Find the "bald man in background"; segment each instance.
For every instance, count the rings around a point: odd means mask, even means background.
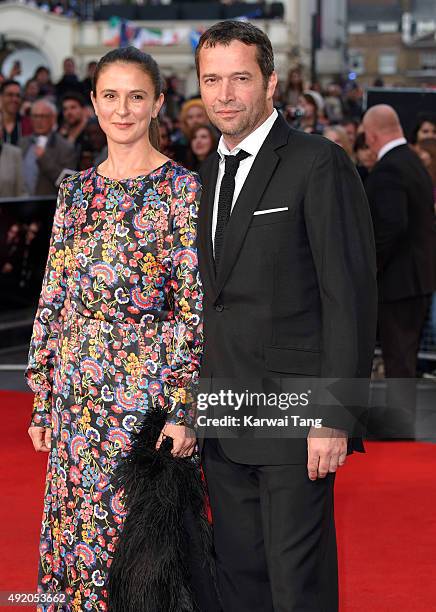
[[[416,405],[415,386],[410,379],[416,378],[417,356],[421,334],[430,302],[430,297],[436,286],[435,251],[436,240],[432,184],[428,173],[418,157],[407,144],[397,113],[391,106],[377,105],[369,109],[365,115],[363,122],[367,145],[377,156],[378,160],[365,183],[374,225],[377,257],[379,304],[378,324],[386,377],[399,380],[388,383],[387,410],[374,416],[376,430],[384,437],[413,439],[415,435],[415,417]]]

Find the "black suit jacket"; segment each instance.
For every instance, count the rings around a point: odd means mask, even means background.
[[[204,309],[205,343],[201,375],[203,379],[237,378],[241,380],[294,376],[316,376],[326,378],[369,377],[375,340],[376,318],[376,268],[372,224],[365,194],[360,180],[351,161],[342,149],[324,138],[292,130],[279,114],[256,158],[235,205],[226,231],[219,269],[215,275],[212,245],[211,225],[219,155],[212,155],[202,170],[203,192],[199,215],[199,265],[205,293]],[[305,463],[307,459],[307,440],[302,436],[298,439],[221,439],[222,448],[232,460],[249,464]],[[254,215],[254,211],[288,207],[286,211]],[[326,424],[352,428],[347,414],[339,422]],[[354,445],[356,449],[363,450],[359,439]]]
[[[430,294],[435,288],[435,251],[436,239],[433,203],[433,190],[430,176],[421,161],[408,145],[402,145],[389,151],[376,165],[365,181],[365,187],[368,197],[374,224],[377,254],[379,296],[380,302],[390,302],[412,297]]]

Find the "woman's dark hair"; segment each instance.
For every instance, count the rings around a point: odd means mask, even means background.
[[[159,97],[163,90],[163,80],[157,63],[151,55],[145,53],[134,47],[130,46],[128,47],[115,49],[110,51],[101,58],[97,64],[92,83],[92,91],[95,98],[96,96],[98,79],[102,71],[108,66],[115,63],[123,63],[134,64],[143,70],[143,72],[149,76],[153,84],[155,101]],[[150,142],[155,148],[159,149],[159,127],[158,118],[150,120],[149,135]]]
[[[365,134],[366,133],[362,132],[358,134],[357,134],[355,142],[353,148],[354,153],[356,153],[360,150],[363,150],[368,148],[368,146],[366,142]]]
[[[226,20],[215,24],[202,34],[195,52],[195,59],[197,74],[199,77],[199,54],[202,48],[214,47],[217,45],[222,45],[227,46],[235,40],[247,45],[254,45],[257,49],[257,61],[263,76],[264,86],[267,87],[268,81],[274,70],[274,57],[271,42],[265,33],[251,23],[232,20]]]
[[[431,163],[429,168],[427,168],[432,180],[434,188],[436,185],[436,139],[431,138],[427,138],[417,143],[418,148],[428,153],[431,159]]]
[[[216,130],[209,124],[202,124],[202,125],[195,126],[191,132],[191,136],[190,140],[192,144],[192,141],[195,137],[198,131],[202,129],[207,130],[211,138],[212,144],[212,150],[216,148],[218,144],[218,136]]]
[[[215,129],[209,124],[202,124],[195,127],[192,131],[190,137],[190,144],[189,148],[187,152],[186,161],[186,167],[190,169],[195,171],[199,171],[201,166],[203,162],[199,160],[192,150],[192,142],[199,130],[206,130],[209,134],[211,138],[211,148],[208,155],[217,148],[219,138],[217,133]]]
[[[421,128],[424,123],[430,123],[436,126],[436,113],[420,113],[417,117],[416,123],[411,133],[409,141],[412,144],[417,144],[418,134]]]

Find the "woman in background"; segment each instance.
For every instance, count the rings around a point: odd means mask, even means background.
[[[350,141],[346,131],[342,126],[338,125],[333,125],[331,126],[327,126],[324,130],[324,137],[334,142],[343,148],[351,159],[353,159],[353,153]]]
[[[192,130],[189,152],[187,158],[187,165],[190,169],[198,172],[202,164],[211,153],[216,150],[218,142],[218,138],[214,129],[209,125],[200,125]]]

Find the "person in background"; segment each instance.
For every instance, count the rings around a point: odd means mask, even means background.
[[[77,157],[73,145],[66,140],[55,130],[57,118],[57,109],[51,102],[42,98],[34,103],[31,110],[31,118],[33,126],[33,134],[22,139],[20,143],[23,154],[23,167],[26,190],[29,195],[55,195],[59,189],[56,183],[63,169],[76,169]]]
[[[180,111],[180,109],[185,100],[184,96],[180,92],[180,83],[178,78],[174,75],[167,77],[165,84],[166,91],[165,92],[165,103],[164,101],[165,114],[172,120],[176,119]]]
[[[191,136],[190,147],[188,155],[188,168],[192,170],[199,171],[202,164],[212,152],[216,150],[218,142],[216,131],[208,124],[195,127],[192,131]]]
[[[354,120],[349,118],[345,118],[340,124],[345,130],[347,134],[351,144],[353,149],[355,143],[358,132],[359,123]]]
[[[87,104],[90,105],[91,103],[91,97],[92,85],[93,79],[97,65],[97,62],[95,60],[88,62],[86,76],[82,82],[82,92]]]
[[[24,86],[24,90],[23,101],[21,105],[20,112],[21,115],[29,115],[32,104],[40,97],[40,91],[38,81],[35,79],[29,79]]]
[[[83,87],[76,73],[76,68],[74,58],[69,57],[64,60],[63,66],[64,72],[60,80],[55,86],[57,100],[60,102],[67,93],[75,92],[83,94]]]
[[[291,126],[298,130],[313,134],[323,134],[323,125],[319,122],[319,117],[323,110],[323,101],[322,97],[319,93],[312,90],[307,90],[299,97],[299,105],[295,112],[291,122]]]
[[[92,152],[94,163],[93,165],[97,165],[107,158],[107,141],[106,136],[99,123],[96,117],[93,117],[88,120],[85,130],[83,149]]]
[[[369,173],[373,168],[377,161],[377,154],[369,148],[366,142],[364,133],[359,133],[356,138],[354,146],[354,153],[356,160],[356,168],[363,182],[365,181]]]
[[[436,138],[428,138],[422,140],[415,146],[415,150],[429,173],[433,184],[434,206],[435,216],[436,214]],[[432,303],[429,316],[427,323],[427,330],[424,330],[424,337],[427,334],[432,345],[436,346],[436,291],[432,297]],[[433,371],[424,373],[424,377],[436,379],[436,370],[433,369]]]
[[[79,160],[84,141],[85,135],[85,130],[88,120],[89,113],[86,107],[85,99],[80,93],[74,92],[70,92],[65,95],[62,101],[62,107],[63,123],[59,132],[64,138],[74,146],[77,156]]]
[[[422,113],[419,114],[415,125],[412,131],[410,138],[410,144],[415,145],[425,139],[432,138],[436,139],[436,114],[430,113]]]
[[[343,111],[341,95],[341,87],[336,83],[332,83],[328,85],[326,94],[324,99],[325,107],[325,114],[329,122],[333,124],[340,123],[343,119]]]
[[[14,145],[18,145],[21,138],[30,134],[32,130],[32,126],[29,118],[20,116],[20,110],[22,99],[21,86],[17,81],[11,80],[5,80],[0,87],[0,105],[3,118],[3,141]]]
[[[50,72],[48,68],[44,66],[39,66],[35,71],[33,78],[38,82],[39,88],[39,93],[41,97],[45,97],[49,96],[55,98],[55,87],[51,80]]]
[[[342,126],[336,125],[331,126],[327,126],[324,130],[323,136],[334,142],[343,148],[349,156],[350,158],[354,160],[353,155],[353,151],[347,134],[345,130]]]
[[[295,67],[290,69],[285,86],[284,93],[284,100],[285,104],[291,107],[297,107],[299,103],[300,97],[303,93],[304,89],[304,81],[301,67]]]
[[[203,103],[200,98],[194,98],[184,103],[179,114],[180,121],[181,133],[177,139],[178,140],[173,141],[175,160],[181,163],[186,163],[188,154],[190,140],[192,131],[195,127],[209,123],[208,118]]]
[[[378,326],[387,383],[387,407],[374,413],[369,428],[380,436],[413,439],[415,434],[416,388],[413,380],[416,376],[417,356],[422,331],[430,303],[431,295],[436,288],[434,207],[433,188],[430,177],[415,152],[408,146],[397,114],[393,108],[387,105],[376,105],[369,109],[363,119],[366,143],[379,159],[364,183],[370,205],[374,227],[377,255],[379,305],[378,314]]]
[[[0,112],[0,198],[4,198],[19,197],[25,195],[25,191],[22,170],[22,155],[19,147],[3,142],[2,116]]]
[[[181,109],[180,116],[182,130],[187,140],[189,140],[193,129],[198,126],[208,124],[209,122],[204,105],[200,98],[194,98],[184,103]]]
[[[352,82],[347,85],[345,93],[345,97],[343,101],[343,105],[344,115],[358,122],[360,121],[362,115],[363,105],[363,91],[357,82]]]
[[[165,155],[171,159],[174,159],[174,153],[171,140],[169,123],[171,122],[160,117],[159,124],[159,137],[160,135],[159,148],[160,152]]]

